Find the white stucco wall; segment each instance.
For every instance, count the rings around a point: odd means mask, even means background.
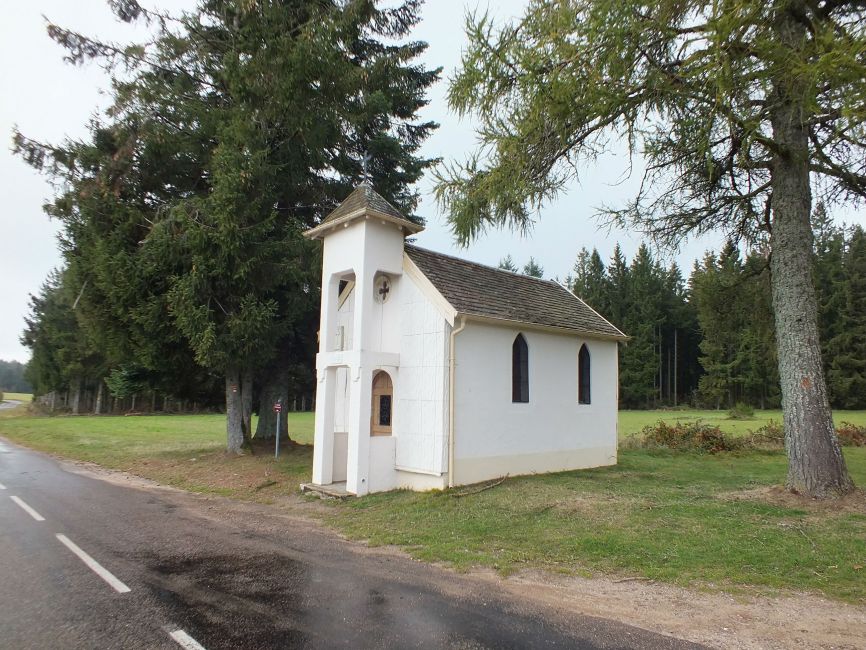
[[[403,274],[397,297],[402,319],[400,331],[389,333],[397,339],[400,356],[399,386],[395,384],[394,434],[396,438],[396,468],[438,475],[447,471],[448,380],[449,367],[448,356],[450,328],[443,315],[420,290],[411,277]]]
[[[573,336],[475,323],[471,322],[456,336],[454,484],[469,483],[504,475],[556,471],[612,464],[616,463],[617,427],[617,346],[616,342],[585,339]],[[529,351],[529,403],[512,403],[512,343],[519,332],[525,337]],[[578,350],[583,343],[587,344],[591,357],[592,400],[590,405],[578,404],[577,385]]]
[[[334,427],[336,432],[348,432],[349,403],[349,369],[345,367],[336,368]],[[352,337],[354,313],[354,291],[351,291],[342,304],[338,308],[336,320],[337,328],[343,327],[343,350],[351,350],[353,341]],[[337,331],[330,334],[337,339]]]

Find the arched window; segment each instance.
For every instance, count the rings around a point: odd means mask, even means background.
[[[392,434],[393,398],[393,386],[390,376],[384,371],[379,371],[374,374],[372,385],[372,401],[371,436],[388,436]]]
[[[579,350],[578,359],[578,402],[581,404],[591,404],[591,370],[590,355],[587,347],[584,343]]]
[[[512,402],[519,403],[529,403],[528,346],[522,334],[518,334],[513,343],[512,350]]]

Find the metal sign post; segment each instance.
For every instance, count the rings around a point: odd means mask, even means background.
[[[275,459],[278,459],[279,455],[280,422],[281,416],[282,407],[282,403],[281,399],[277,399],[279,400],[274,404],[273,409],[276,414],[276,424],[275,447]]]

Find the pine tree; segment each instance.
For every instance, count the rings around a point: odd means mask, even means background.
[[[609,317],[612,322],[619,327],[624,327],[625,314],[631,299],[629,288],[629,276],[628,265],[619,243],[617,243],[607,270],[609,295],[606,301],[609,306]]]
[[[705,257],[698,273],[693,274],[692,280],[702,338],[700,348],[702,354],[700,361],[704,371],[699,383],[699,390],[703,400],[717,408],[732,406],[738,395],[737,386],[740,382],[738,371],[739,332],[737,326],[741,320],[742,306],[738,302],[738,283],[742,274],[738,248],[728,243],[717,256],[709,252]]]
[[[501,258],[499,263],[498,268],[512,272],[516,273],[520,271],[514,263],[511,255],[509,254],[502,258]]]
[[[522,274],[537,278],[543,278],[543,274],[544,272],[543,267],[538,264],[534,258],[535,257],[530,257],[529,261],[525,264],[522,270]]]
[[[827,211],[824,202],[818,202],[812,216],[812,222],[815,233],[813,275],[815,284],[818,309],[819,333],[822,350],[822,356],[825,372],[829,372],[833,352],[830,348],[830,342],[837,339],[842,333],[846,325],[844,315],[847,298],[847,285],[843,261],[846,245],[846,237],[843,228],[836,226]],[[838,379],[831,382],[828,377],[828,392],[831,405],[839,407],[841,400],[837,391],[840,387]]]
[[[843,258],[844,304],[841,308],[836,329],[838,333],[827,342],[828,380],[832,394],[840,407],[846,409],[861,409],[866,407],[866,232],[859,226],[852,230]]]
[[[585,301],[594,309],[609,319],[611,310],[609,283],[605,266],[596,248],[590,253],[586,248],[582,248],[578,255],[569,286],[573,293]]]
[[[658,381],[659,363],[658,348],[660,340],[660,330],[663,320],[661,309],[661,281],[659,268],[648,247],[642,243],[628,270],[628,300],[623,317],[623,329],[632,338],[621,353],[620,372],[622,388],[621,397],[624,404],[631,407],[648,408],[657,403],[659,385]]]

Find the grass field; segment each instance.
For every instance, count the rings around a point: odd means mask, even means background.
[[[471,487],[432,493],[397,492],[327,504],[321,517],[344,534],[376,545],[396,544],[421,559],[446,563],[459,568],[484,565],[506,573],[523,568],[540,568],[567,573],[635,576],[702,588],[768,593],[778,590],[809,590],[855,603],[866,603],[866,501],[862,492],[829,506],[792,497],[778,489],[785,476],[785,456],[780,451],[712,455],[678,454],[629,450],[621,453],[617,467],[511,479],[489,490],[473,493]],[[298,483],[310,479],[311,445],[294,446],[274,461],[270,444],[259,446],[256,454],[237,458],[224,455],[224,419],[221,415],[110,417],[30,417],[23,406],[0,421],[0,435],[34,448],[127,471],[188,490],[271,503],[297,491]],[[619,425],[624,434],[661,419],[701,418],[734,433],[756,428],[766,419],[778,419],[778,412],[762,412],[752,421],[724,420],[724,413],[678,412],[622,412]],[[288,414],[291,437],[306,444],[312,440],[313,414]],[[848,448],[844,450],[854,481],[866,486],[866,448]],[[843,414],[844,421],[865,422],[866,412]]]
[[[3,392],[3,399],[6,401],[19,401],[28,403],[32,401],[32,394],[27,393],[23,393]]]
[[[332,507],[329,521],[352,538],[368,540],[373,545],[397,544],[422,560],[448,563],[456,567],[488,566],[505,573],[526,567],[589,575],[600,573],[643,577],[682,585],[768,593],[778,589],[811,590],[852,602],[866,603],[866,509],[862,496],[825,507],[801,501],[771,487],[784,482],[786,460],[782,453],[721,454],[713,456],[629,451],[621,454],[617,467],[508,479],[498,487],[455,499],[455,492],[425,493],[398,492],[365,497]],[[866,448],[845,449],[855,482],[866,485]]]
[[[256,455],[233,458],[225,456],[225,415],[181,415],[76,417],[72,416],[40,417],[27,416],[24,405],[10,411],[0,411],[0,435],[35,449],[132,473],[184,489],[267,502],[279,490],[296,491],[300,482],[310,480],[312,457],[313,413],[288,413],[290,437],[300,445],[287,454],[284,448],[279,460],[274,461],[272,443],[256,445]]]
[[[644,427],[662,420],[669,423],[702,421],[709,424],[718,426],[727,433],[742,435],[755,430],[771,421],[782,424],[782,410],[756,410],[753,417],[748,419],[730,419],[727,411],[719,410],[654,410],[650,411],[624,410],[619,412],[619,438],[637,433]],[[834,411],[834,420],[838,426],[841,422],[848,422],[861,426],[866,426],[866,411]]]

